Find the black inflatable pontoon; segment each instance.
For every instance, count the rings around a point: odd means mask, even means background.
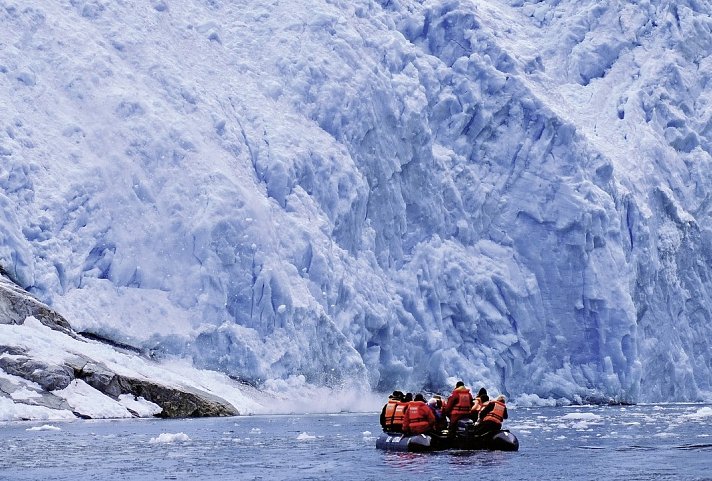
[[[385,432],[380,435],[376,442],[376,448],[384,450],[410,452],[425,452],[449,449],[480,450],[519,451],[519,442],[515,435],[506,430],[494,431],[478,435],[473,433],[474,424],[470,419],[458,422],[458,431],[454,437],[449,438],[446,433],[433,433],[407,436],[402,433]]]

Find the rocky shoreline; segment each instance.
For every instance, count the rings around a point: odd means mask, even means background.
[[[0,275],[0,399],[11,400],[16,407],[45,408],[46,418],[52,418],[51,412],[68,413],[80,418],[114,417],[94,414],[91,409],[83,409],[76,395],[68,395],[72,388],[87,385],[84,389],[96,390],[94,397],[107,398],[106,403],[120,405],[123,399],[155,406],[149,412],[154,416],[169,418],[239,415],[239,411],[229,402],[215,394],[173,379],[148,378],[140,374],[140,368],[133,375],[129,372],[119,372],[116,364],[105,362],[107,358],[147,367],[148,371],[160,371],[159,364],[138,353],[82,336],[73,330],[69,322],[58,313],[32,296],[5,277]],[[55,332],[47,333],[59,342],[51,343],[51,349],[42,349],[33,343],[33,329],[42,329],[42,325]],[[139,412],[124,401],[127,416],[119,410],[120,417],[145,416],[147,412]],[[22,415],[2,416],[2,404],[0,404],[0,419],[31,419]],[[30,318],[34,327],[28,327],[26,335],[22,329]],[[98,359],[89,354],[97,349],[103,354]],[[64,344],[72,346],[70,350],[62,351]],[[20,345],[12,340],[22,339]]]

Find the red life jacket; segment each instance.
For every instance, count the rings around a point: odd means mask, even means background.
[[[400,431],[402,428],[403,419],[408,403],[390,399],[386,405],[385,418],[385,430]]]
[[[421,434],[426,432],[435,424],[435,417],[430,408],[423,401],[416,401],[409,403],[404,420],[403,429],[413,434]]]
[[[472,397],[469,389],[464,389],[458,389],[453,392],[451,396],[456,396],[456,400],[451,410],[451,414],[465,414],[469,413],[471,408],[472,402]]]
[[[488,421],[496,423],[500,425],[504,422],[504,416],[506,408],[504,403],[495,400],[488,403],[493,405],[492,409],[486,414],[482,420],[482,422]]]

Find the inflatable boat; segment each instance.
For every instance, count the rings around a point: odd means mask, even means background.
[[[377,438],[376,447],[383,450],[409,452],[424,452],[437,451],[449,449],[480,450],[519,451],[519,442],[515,435],[507,430],[500,430],[479,434],[473,434],[474,424],[471,420],[460,420],[456,435],[448,438],[447,431],[442,432],[414,435],[406,435],[402,433],[384,432]]]

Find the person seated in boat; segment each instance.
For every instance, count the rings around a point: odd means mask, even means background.
[[[430,408],[426,405],[423,395],[419,393],[415,395],[413,402],[409,403],[404,415],[403,422],[403,432],[407,435],[416,435],[425,433],[433,430],[435,426],[436,420],[434,415]]]
[[[474,434],[482,434],[488,432],[501,430],[503,421],[508,418],[508,414],[506,404],[506,399],[504,395],[499,395],[496,399],[487,403],[479,413],[479,422],[475,425]]]
[[[470,390],[465,386],[463,381],[458,381],[455,388],[448,399],[447,403],[442,412],[447,415],[450,420],[448,428],[448,435],[451,436],[455,435],[457,428],[457,423],[460,418],[469,415],[473,403],[473,399]]]
[[[428,400],[427,404],[433,413],[435,417],[436,421],[434,429],[438,431],[444,430],[447,426],[447,421],[442,411],[443,405],[441,396],[436,394],[432,398]]]
[[[478,393],[474,400],[474,403],[470,411],[470,415],[473,420],[476,421],[478,420],[479,413],[489,400],[489,397],[485,388],[483,386],[478,392]]]
[[[406,405],[404,402],[404,394],[400,391],[396,390],[388,397],[388,401],[383,407],[380,418],[380,423],[384,431],[400,432],[402,429],[402,421]]]

